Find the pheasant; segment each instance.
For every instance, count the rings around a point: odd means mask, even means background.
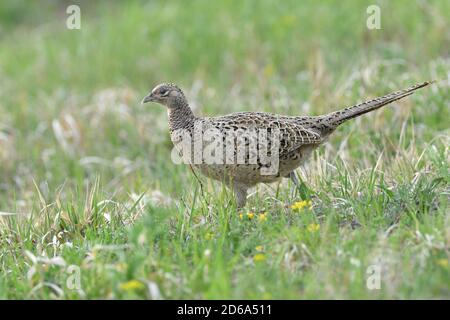
[[[346,121],[377,109],[410,95],[415,91],[434,82],[429,81],[333,112],[325,115],[313,116],[287,116],[261,112],[239,112],[217,117],[198,117],[194,115],[182,90],[176,85],[169,83],[159,84],[143,99],[142,103],[154,102],[167,106],[171,139],[176,149],[186,162],[208,177],[220,181],[233,190],[238,208],[245,207],[248,189],[259,183],[269,183],[284,178],[289,178],[299,187],[299,183],[294,170],[306,162],[313,150],[320,146],[335,129]],[[205,152],[208,148],[209,159],[205,156]]]

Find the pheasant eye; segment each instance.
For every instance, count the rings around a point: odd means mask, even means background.
[[[168,94],[168,90],[164,89],[160,89],[160,92],[159,92],[161,96],[166,96]]]

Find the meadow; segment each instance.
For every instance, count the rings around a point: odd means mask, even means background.
[[[450,134],[450,1],[330,1],[199,1],[10,1],[0,1],[0,299],[419,299],[450,298]],[[156,84],[167,81],[177,83],[185,92],[197,115],[219,115],[237,111],[265,111],[288,115],[323,114],[433,78],[439,82],[378,111],[344,124],[313,156],[307,166],[297,170],[305,186],[299,191],[287,179],[278,184],[262,185],[252,191],[245,210],[237,210],[229,190],[202,177],[203,192],[189,167],[172,163],[166,109],[156,104],[140,105],[140,101]],[[75,3],[81,8],[81,29],[67,29],[67,6]],[[367,28],[367,6],[374,4],[380,7],[381,29]]]

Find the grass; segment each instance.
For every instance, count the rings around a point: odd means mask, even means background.
[[[221,298],[280,299],[353,298],[450,298],[449,137],[450,3],[446,1],[375,1],[381,7],[381,30],[366,29],[368,1],[281,2],[265,1],[175,1],[79,2],[82,15],[81,31],[65,29],[67,2],[3,1],[0,6],[0,290],[1,299],[166,298],[216,299]],[[166,111],[156,105],[140,106],[139,101],[156,83],[170,80],[184,88],[197,114],[218,115],[240,110],[262,110],[285,114],[320,114],[429,79],[444,80],[386,108],[345,124],[314,155],[309,165],[298,172],[311,191],[312,208],[291,209],[291,205],[303,199],[289,182],[258,186],[241,218],[227,189],[202,177],[206,189],[203,194],[189,168],[171,163]],[[381,288],[373,291],[366,286],[372,265],[380,270]]]

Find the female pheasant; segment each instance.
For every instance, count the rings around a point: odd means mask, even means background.
[[[167,83],[159,84],[143,99],[142,103],[155,102],[168,107],[169,127],[173,143],[186,162],[198,169],[208,177],[222,182],[234,190],[238,208],[245,206],[247,198],[247,190],[261,182],[267,183],[276,181],[284,177],[290,178],[298,185],[294,170],[306,161],[311,153],[315,149],[340,125],[348,120],[372,111],[410,95],[416,90],[429,85],[433,81],[429,81],[328,114],[317,116],[286,116],[261,112],[240,112],[218,117],[198,117],[194,115],[182,90],[174,84]]]

